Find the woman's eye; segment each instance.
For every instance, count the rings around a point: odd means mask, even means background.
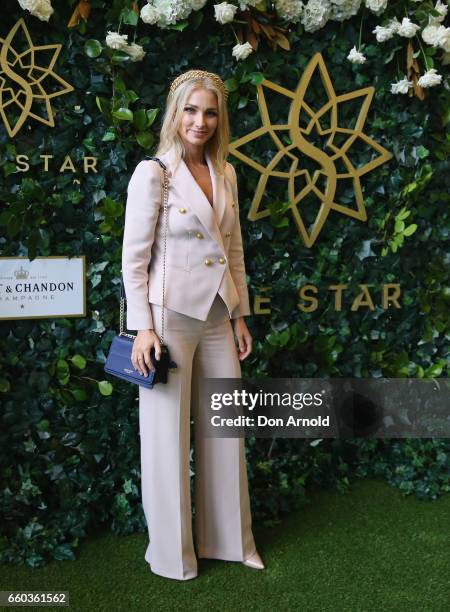
[[[216,112],[212,111],[208,111],[208,115],[212,116],[216,116],[217,114]],[[191,108],[186,108],[185,111],[188,112],[195,112],[195,109]]]

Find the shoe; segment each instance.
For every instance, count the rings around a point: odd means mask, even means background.
[[[255,551],[255,553],[248,559],[241,562],[245,565],[252,568],[261,570],[265,568],[264,564],[262,560],[257,551]]]

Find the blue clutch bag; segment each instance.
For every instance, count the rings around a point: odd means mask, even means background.
[[[177,364],[170,359],[169,349],[164,343],[165,271],[166,238],[167,228],[167,194],[168,180],[166,167],[158,158],[148,157],[144,159],[154,159],[160,164],[164,172],[163,198],[164,212],[164,244],[163,277],[162,330],[160,341],[161,349],[160,359],[156,360],[154,346],[150,352],[150,357],[156,371],[150,370],[147,366],[148,374],[147,378],[140,374],[134,367],[131,360],[133,345],[136,336],[124,332],[124,308],[126,297],[122,275],[120,290],[120,333],[113,338],[104,367],[104,371],[114,376],[150,389],[157,383],[167,384],[168,370],[177,368]]]
[[[114,336],[104,368],[105,372],[132,383],[151,389],[156,383],[160,382],[166,384],[169,370],[177,367],[175,363],[171,360],[166,346],[161,344],[161,357],[159,361],[155,358],[154,346],[151,350],[150,357],[155,368],[155,372],[148,369],[148,375],[146,378],[136,370],[135,371],[131,361],[131,355],[134,339],[131,335],[118,335]]]

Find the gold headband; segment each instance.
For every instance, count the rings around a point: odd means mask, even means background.
[[[174,80],[171,84],[169,91],[169,96],[173,95],[176,88],[181,84],[188,80],[194,80],[199,78],[206,77],[212,80],[222,92],[225,102],[227,101],[228,95],[228,91],[225,86],[221,78],[217,74],[209,72],[202,70],[197,70],[193,69],[181,74],[177,77]]]

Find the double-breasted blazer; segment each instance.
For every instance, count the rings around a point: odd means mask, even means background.
[[[200,320],[206,320],[211,306],[218,292],[225,302],[231,319],[250,314],[240,222],[236,171],[228,161],[224,176],[216,173],[209,154],[205,154],[211,177],[213,192],[213,208],[182,158],[175,168],[173,151],[158,156],[167,167],[169,179],[165,279],[165,303],[167,308]],[[127,303],[127,328],[133,330],[154,329],[150,303],[162,306],[164,228],[162,198],[163,170],[156,161],[144,160],[137,164],[128,184],[122,252],[122,272]]]

